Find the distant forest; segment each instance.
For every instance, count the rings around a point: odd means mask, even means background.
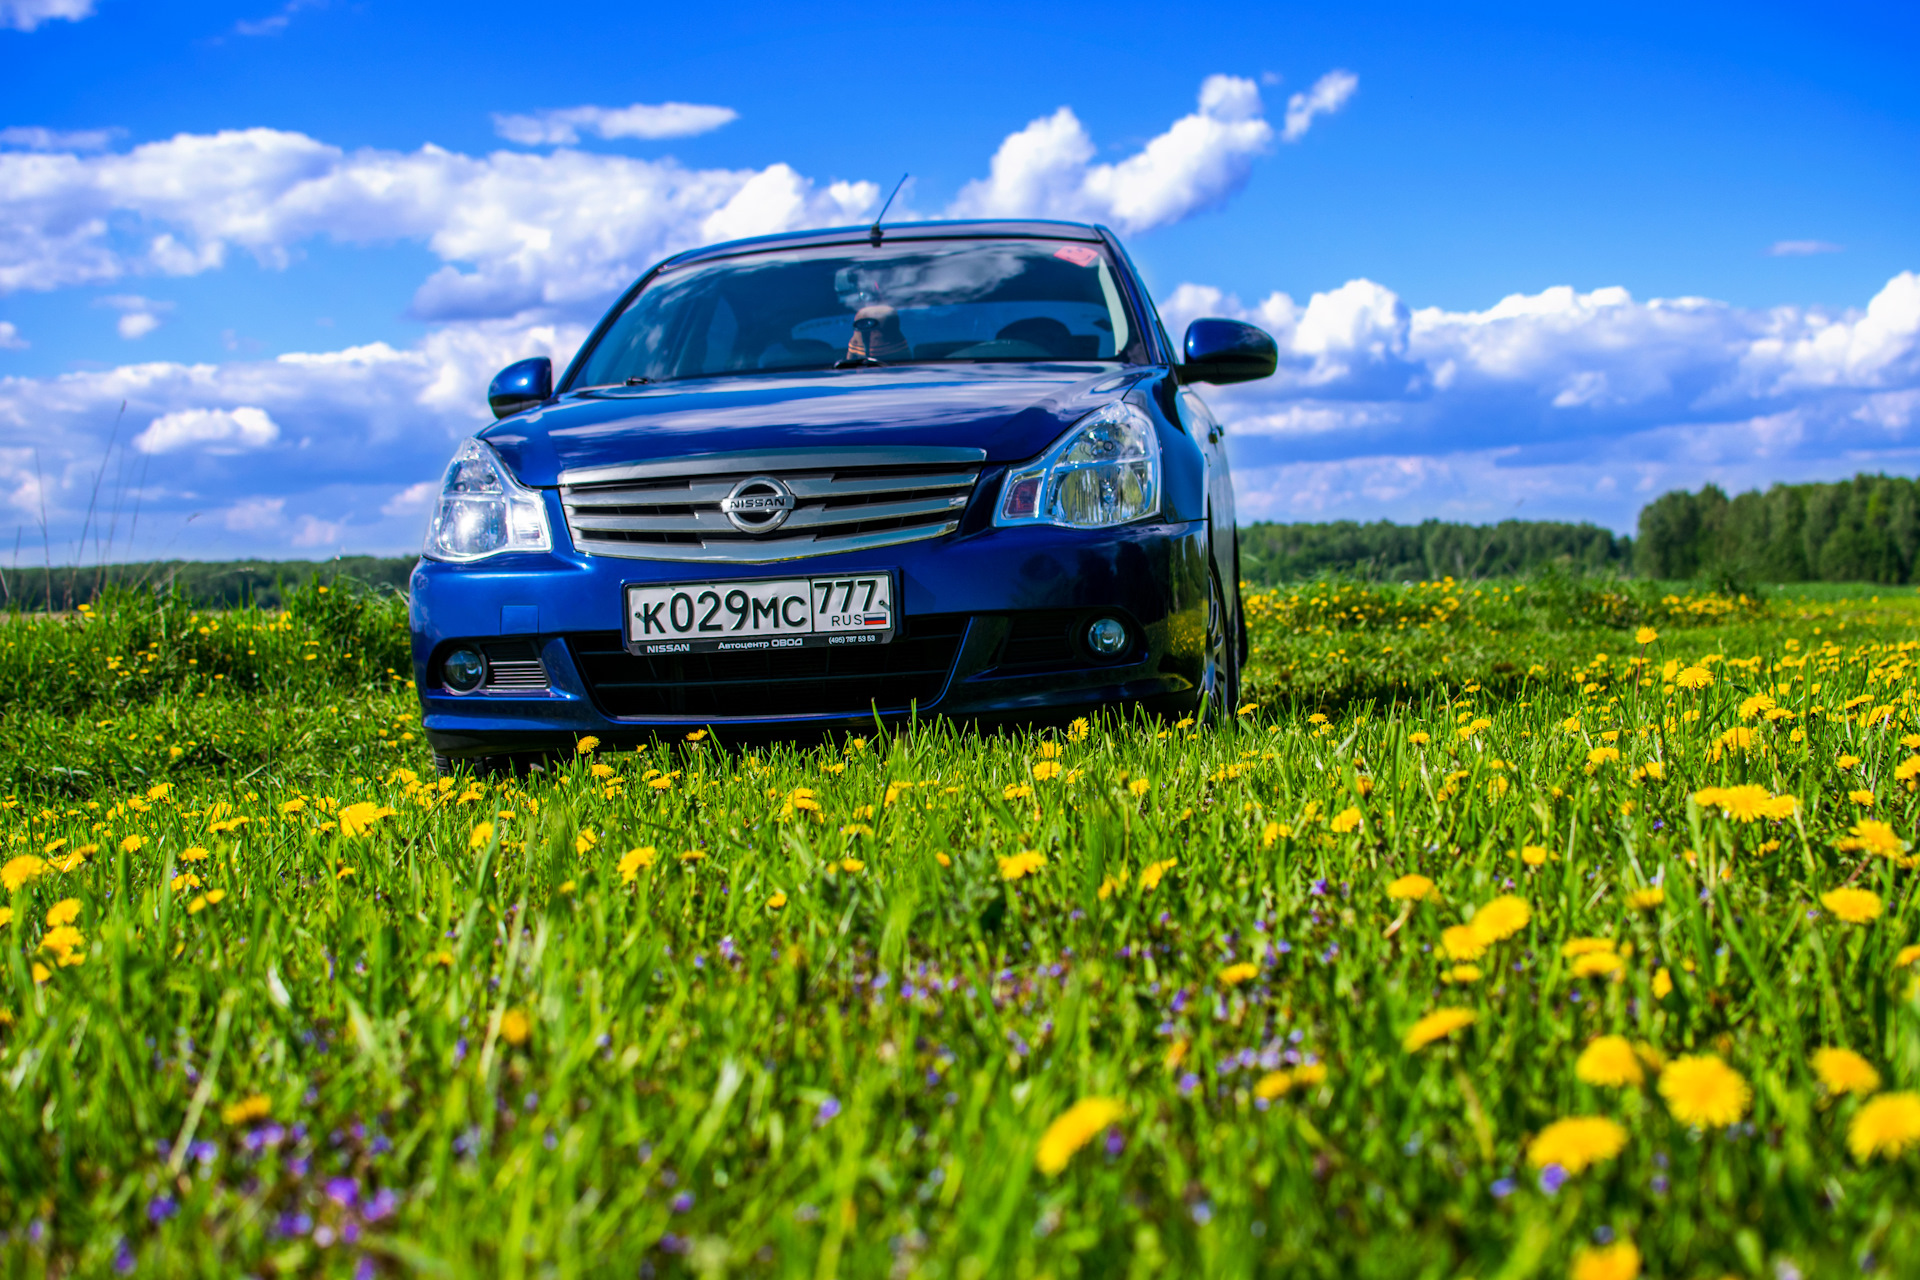
[[[1417,525],[1341,522],[1306,524],[1257,523],[1239,529],[1242,577],[1264,585],[1309,578],[1322,573],[1350,574],[1380,580],[1433,580],[1448,576],[1465,579],[1522,574],[1550,566],[1583,571],[1608,570],[1624,573],[1632,566],[1633,540],[1595,525],[1511,520],[1489,525],[1470,525],[1428,520]]]
[[[282,604],[282,588],[305,583],[316,574],[323,583],[346,577],[377,588],[404,590],[416,557],[389,558],[358,556],[320,562],[259,560],[224,562],[172,561],[74,567],[27,567],[0,569],[0,611],[70,610],[91,601],[110,587],[157,591],[178,590],[196,603],[210,607],[233,607],[249,601],[269,609]]]
[[[1920,480],[1865,474],[1835,483],[1782,484],[1730,498],[1717,487],[1667,493],[1641,510],[1637,537],[1621,536],[1593,524],[1527,521],[1474,525],[1429,520],[1412,526],[1386,522],[1256,523],[1239,529],[1243,578],[1265,586],[1332,573],[1388,581],[1515,576],[1552,568],[1733,585],[1820,582],[1920,583]],[[379,589],[404,590],[416,557],[344,557],[327,561],[173,561],[97,566],[0,568],[0,611],[71,610],[112,586],[144,590],[177,590],[206,607],[228,607],[248,601],[270,608],[282,604],[282,586],[346,577]]]
[[[1778,583],[1815,581],[1902,584],[1920,580],[1920,484],[1908,478],[1861,474],[1848,481],[1779,485],[1730,498],[1717,487],[1667,493],[1641,510],[1634,557],[1635,571],[1651,577],[1673,579],[1707,578],[1741,582]]]

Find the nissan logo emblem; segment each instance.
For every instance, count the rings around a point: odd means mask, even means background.
[[[795,508],[796,501],[792,492],[781,480],[768,476],[755,476],[739,481],[720,503],[720,510],[734,527],[742,532],[758,534],[771,532],[783,524]]]

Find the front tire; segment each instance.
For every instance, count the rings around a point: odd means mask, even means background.
[[[1240,663],[1241,642],[1237,635],[1234,616],[1227,606],[1227,597],[1222,589],[1216,569],[1210,567],[1206,625],[1206,663],[1201,681],[1202,699],[1201,713],[1209,723],[1230,724],[1239,707]]]

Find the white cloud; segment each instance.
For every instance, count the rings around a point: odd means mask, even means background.
[[[336,547],[340,544],[344,522],[323,520],[310,514],[301,516],[292,538],[292,545],[299,548],[310,549],[325,547]]]
[[[18,329],[12,322],[0,321],[0,350],[23,350],[29,347],[30,343],[19,335]]]
[[[95,305],[115,309],[123,312],[117,323],[117,331],[124,340],[138,340],[161,326],[158,313],[173,310],[173,302],[156,300],[137,295],[110,295],[95,299]]]
[[[69,150],[0,152],[0,293],[105,283],[142,275],[190,275],[220,268],[236,250],[270,267],[286,265],[307,241],[322,237],[350,245],[422,241],[443,265],[422,284],[413,300],[416,317],[431,320],[589,320],[646,266],[673,252],[719,239],[854,222],[877,206],[881,189],[867,181],[818,182],[778,162],[759,169],[692,169],[675,162],[561,150],[465,155],[429,145],[415,151],[345,150],[296,132],[256,128],[175,137],[101,155]],[[951,216],[1056,216],[1101,219],[1129,232],[1167,224],[1221,204],[1239,190],[1273,135],[1253,81],[1213,75],[1201,86],[1198,107],[1124,161],[1096,165],[1093,142],[1068,108],[1007,138],[993,159],[989,177],[968,185],[947,212]],[[668,104],[535,117],[544,138],[587,129],[614,137],[714,121],[725,109]]]
[[[1071,108],[1063,107],[1008,137],[991,159],[989,177],[967,184],[947,212],[951,217],[1002,217],[1043,216],[1106,222],[1129,234],[1171,223],[1224,203],[1244,185],[1255,157],[1266,150],[1274,135],[1271,125],[1263,118],[1258,86],[1251,80],[1216,74],[1202,84],[1197,111],[1178,120],[1136,154],[1116,164],[1091,164],[1096,147]]]
[[[1338,69],[1324,74],[1308,91],[1290,96],[1281,139],[1286,142],[1295,142],[1306,134],[1316,116],[1337,113],[1358,89],[1358,76],[1349,71]]]
[[[277,35],[283,32],[290,24],[294,16],[304,9],[318,7],[322,0],[290,0],[280,10],[262,19],[237,21],[234,30],[236,34],[248,37],[257,37]]]
[[[584,131],[606,139],[633,138],[652,140],[694,136],[718,129],[738,118],[736,110],[721,106],[669,102],[655,105],[637,104],[622,108],[588,106],[545,110],[528,114],[494,114],[495,131],[507,140],[530,146],[575,144]]]
[[[391,517],[399,517],[425,514],[431,509],[440,489],[440,482],[433,480],[424,480],[408,486],[395,494],[381,507],[382,514]]]
[[[241,406],[230,410],[198,408],[177,410],[155,418],[134,441],[134,446],[146,454],[163,454],[202,445],[214,453],[263,448],[275,442],[280,436],[280,428],[264,409],[252,406]]]
[[[29,32],[46,22],[57,20],[78,21],[92,15],[95,0],[0,0],[0,27]]]
[[[447,266],[428,279],[415,299],[418,314],[433,319],[511,316],[531,309],[583,318],[659,257],[722,235],[749,235],[847,220],[878,199],[873,183],[816,184],[781,164],[762,170],[691,170],[676,163],[563,151],[543,155],[508,152],[473,158],[428,145],[410,154],[369,149],[349,153],[295,132],[253,129],[174,138],[96,157],[64,153],[0,153],[0,292],[106,282],[141,273],[192,274],[217,268],[236,247],[270,266],[285,264],[302,241],[322,236],[354,245],[421,239]]]
[[[222,524],[229,531],[253,533],[273,530],[283,523],[286,498],[255,497],[241,501],[223,513]]]
[[[0,129],[0,146],[39,151],[99,151],[109,146],[122,131],[118,129],[70,130],[57,130],[36,126],[14,126]]]
[[[1830,242],[1818,240],[1783,240],[1774,243],[1767,251],[1769,256],[1784,257],[1809,256],[1843,252],[1844,246]]]
[[[1251,307],[1215,287],[1186,284],[1169,295],[1163,314],[1176,328],[1205,314],[1244,318],[1273,332],[1282,356],[1275,378],[1205,393],[1230,424],[1243,517],[1318,519],[1326,516],[1499,519],[1525,504],[1527,515],[1575,514],[1629,529],[1641,503],[1656,492],[1712,480],[1735,488],[1888,466],[1912,468],[1920,446],[1920,274],[1894,276],[1863,308],[1836,315],[1792,306],[1756,312],[1694,297],[1641,302],[1619,287],[1581,292],[1564,286],[1507,298],[1480,312],[1407,307],[1390,289],[1363,279],[1313,296],[1304,307],[1280,292]]]

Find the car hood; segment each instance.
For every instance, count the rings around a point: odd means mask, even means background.
[[[981,448],[992,462],[1020,461],[1040,453],[1078,419],[1152,373],[1147,368],[1087,364],[919,366],[695,379],[654,386],[610,388],[571,394],[538,409],[500,421],[481,432],[525,485],[551,487],[566,470],[660,460],[697,453],[855,445],[936,445]]]

